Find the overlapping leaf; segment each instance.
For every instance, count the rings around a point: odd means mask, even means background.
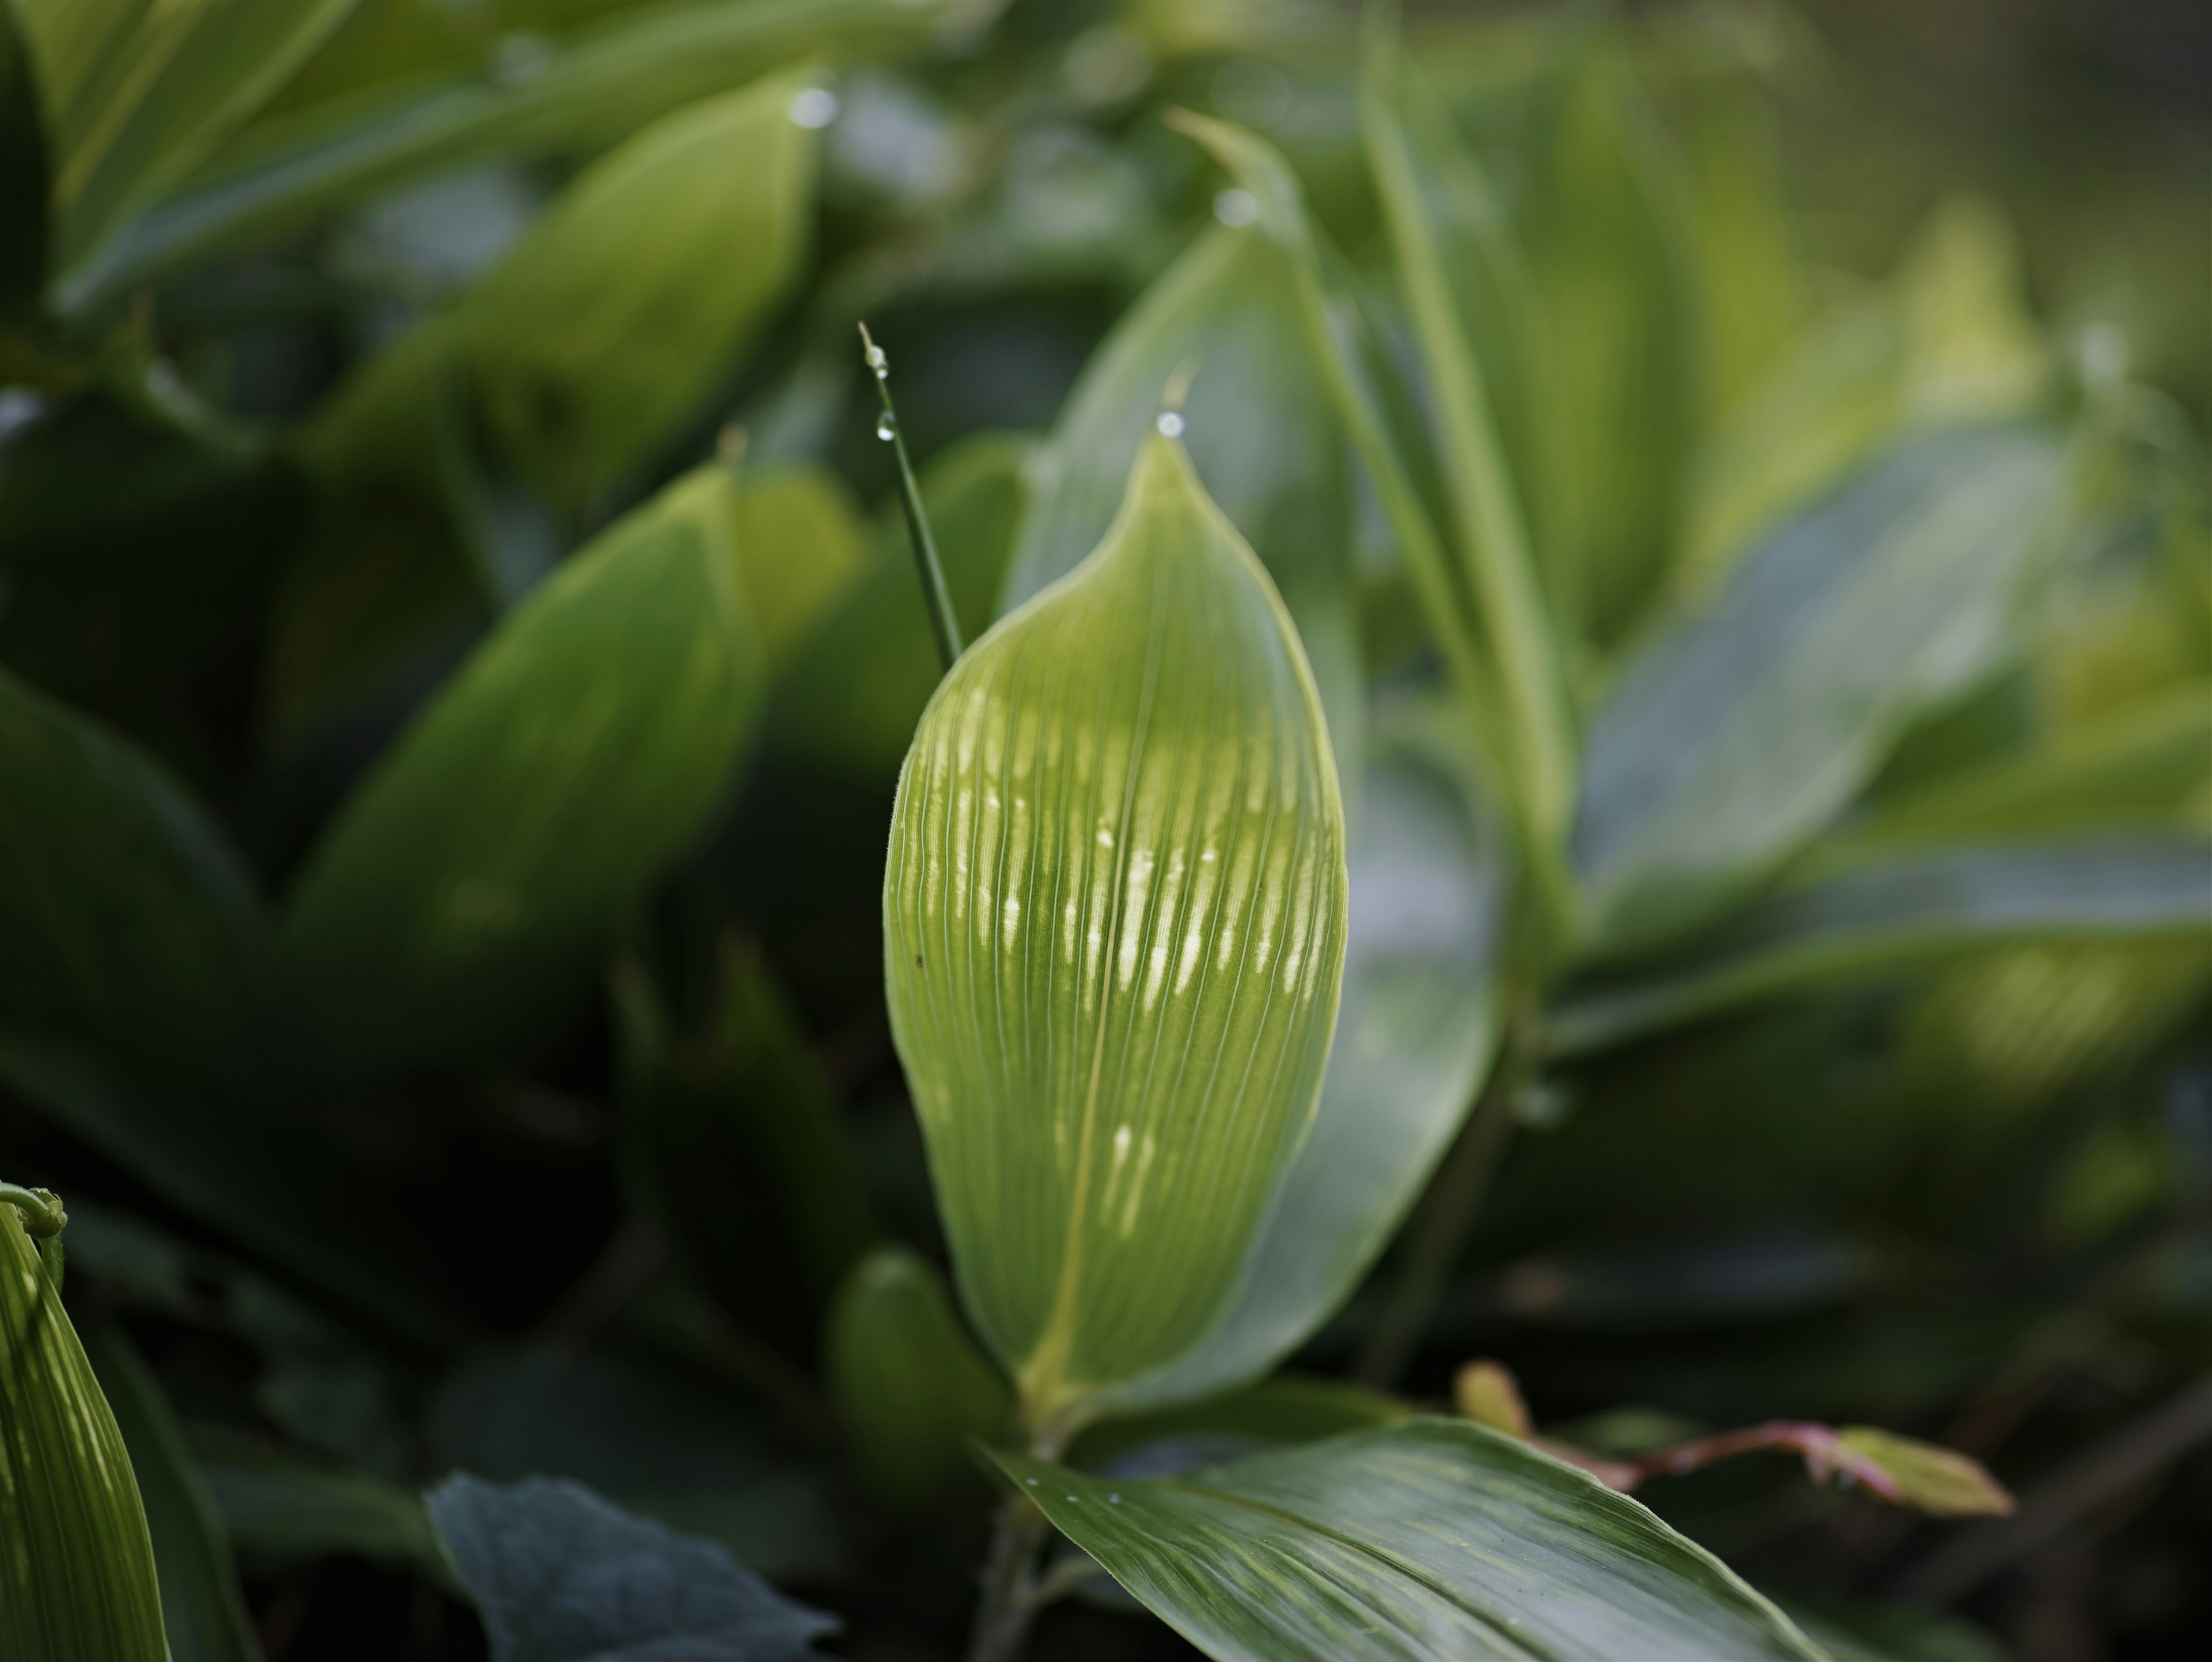
[[[1023,1493],[1141,1601],[1218,1662],[1424,1662],[1443,1657],[1527,1662],[1820,1662],[1821,1654],[1781,1614],[1710,1555],[1591,1477],[1509,1438],[1463,1422],[1418,1419],[1170,1479],[1109,1480],[1011,1456],[999,1461]]]
[[[956,665],[927,713],[900,785],[885,887],[886,971],[893,1026],[924,1129],[963,1296],[984,1337],[1018,1379],[1033,1422],[1101,1401],[1141,1401],[1144,1379],[1178,1360],[1224,1315],[1275,1181],[1310,1122],[1334,1016],[1345,932],[1343,817],[1322,718],[1296,634],[1257,561],[1206,496],[1179,445],[1156,437],[1140,456],[1121,514],[1091,560],[1006,619]]]

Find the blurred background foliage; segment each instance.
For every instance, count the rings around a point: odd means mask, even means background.
[[[965,631],[1068,566],[1103,528],[1136,438],[1112,423],[1208,344],[1188,414],[1202,472],[1285,587],[1348,755],[1366,710],[1437,676],[1403,554],[1299,347],[1295,301],[1246,229],[1262,211],[1164,111],[1231,120],[1276,144],[1395,350],[1414,352],[1359,127],[1358,16],[1323,0],[236,0],[227,7],[13,2],[0,23],[0,1171],[67,1196],[72,1309],[125,1375],[179,1662],[481,1655],[415,1495],[444,1471],[574,1476],[840,1611],[854,1659],[953,1655],[989,1495],[960,1446],[1008,1411],[950,1330],[927,1172],[884,1023],[878,903],[891,786],[937,667],[852,325],[884,342]],[[2076,435],[2068,549],[2002,645],[1935,640],[1935,683],[1745,892],[1871,907],[1822,881],[1966,841],[2212,830],[2212,555],[2203,441],[2212,399],[2212,33],[2185,0],[1685,1],[1627,7],[1407,6],[1407,52],[1491,186],[1449,220],[1508,451],[1557,577],[1580,720],[1670,617],[1705,618],[1753,551],[1904,438],[2057,414]],[[1547,1427],[1620,1452],[1774,1415],[1875,1422],[1970,1450],[2024,1494],[2015,1521],[1948,1532],[1756,1461],[1644,1490],[1661,1513],[1806,1612],[1838,1657],[2073,1662],[2203,1656],[2212,1622],[2212,870],[2197,843],[2122,938],[1963,934],[1868,975],[1777,969],[1760,994],[1646,1022],[1605,1000],[1652,965],[1647,939],[1578,989],[1403,1381],[1430,1400],[1470,1356],[1503,1358]],[[1191,1653],[1111,1601],[1053,1611],[1039,1653],[1102,1661]],[[1297,1365],[1346,1373],[1383,1319],[1403,1245]],[[1910,606],[1839,640],[1880,667]],[[1231,1428],[1301,1436],[1295,1392]],[[1665,947],[1689,979],[1743,943]],[[1561,320],[1538,342],[1512,322],[1530,292]]]

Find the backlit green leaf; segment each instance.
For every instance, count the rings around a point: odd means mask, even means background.
[[[881,1247],[852,1269],[832,1310],[825,1367],[864,1476],[894,1500],[920,1501],[973,1469],[970,1440],[1004,1440],[1012,1427],[1014,1408],[1011,1389],[966,1333],[939,1275],[927,1262],[904,1248]]]
[[[686,107],[646,129],[584,173],[499,261],[452,304],[369,362],[318,420],[307,442],[311,463],[331,478],[356,484],[425,474],[431,403],[449,375],[464,379],[500,456],[544,496],[579,508],[588,505],[653,455],[729,368],[732,354],[793,272],[805,243],[816,143],[787,111],[800,81],[787,76]]]
[[[0,1198],[0,1653],[14,1662],[166,1662],[161,1605],[147,1522],[122,1436],[18,1207]]]
[[[713,466],[685,477],[603,534],[514,610],[357,788],[319,847],[290,904],[287,940],[322,992],[334,1038],[352,1056],[395,1063],[488,1050],[581,988],[592,953],[617,914],[698,836],[725,795],[756,716],[763,673],[733,553],[728,474]]]
[[[893,1028],[921,1117],[964,1300],[984,1337],[1018,1379],[1034,1424],[1098,1403],[1147,1401],[1146,1380],[1188,1353],[1226,1313],[1272,1189],[1310,1123],[1336,1009],[1346,918],[1343,814],[1318,699],[1293,629],[1256,558],[1208,500],[1180,445],[1155,437],[1140,456],[1122,512],[1092,558],[1005,620],[961,660],[931,703],[900,783],[885,886],[886,972]]]
[[[1519,1441],[1462,1422],[1420,1418],[1170,1479],[1108,1480],[1009,1455],[998,1460],[1024,1494],[1133,1594],[1218,1662],[1424,1662],[1443,1658],[1529,1662],[1821,1662],[1821,1655],[1779,1612],[1704,1549],[1671,1531],[1638,1503]]]
[[[1639,944],[1710,916],[1830,822],[1874,774],[1909,722],[1967,691],[2021,650],[2024,603],[2067,514],[2067,466],[2058,446],[2037,433],[2002,429],[1957,432],[1904,444],[1763,542],[1710,606],[1662,636],[1627,670],[1591,728],[1574,849],[1601,951]]]

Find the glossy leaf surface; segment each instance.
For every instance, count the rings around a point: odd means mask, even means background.
[[[1001,623],[957,663],[928,709],[900,784],[885,886],[886,970],[893,1028],[922,1123],[964,1300],[985,1338],[1018,1380],[1033,1420],[1088,1402],[1141,1400],[1144,1378],[1177,1361],[1224,1315],[1274,1183],[1309,1124],[1334,1020],[1346,916],[1343,814],[1318,699],[1294,631],[1261,565],[1204,493],[1180,445],[1155,437],[1141,455],[1121,514],[1091,560]]]
[[[510,614],[361,782],[324,838],[290,903],[288,941],[325,995],[334,1038],[353,1056],[395,1062],[483,1049],[574,989],[593,947],[617,912],[697,836],[722,799],[756,715],[763,671],[735,568],[727,474],[712,466],[687,476],[600,536]]]
[[[1592,1478],[1506,1437],[1464,1422],[1421,1418],[1170,1479],[1106,1480],[1007,1455],[999,1462],[1025,1495],[1135,1596],[1218,1662],[1820,1662],[1820,1652],[1714,1557]]]
[[[1507,878],[1504,830],[1477,812],[1467,769],[1440,735],[1410,719],[1400,721],[1374,749],[1364,775],[1350,868],[1350,908],[1341,1005],[1313,1129],[1284,1177],[1251,1253],[1245,1288],[1231,1317],[1172,1377],[1176,1393],[1207,1394],[1264,1374],[1304,1342],[1353,1293],[1388,1244],[1463,1122],[1493,1058],[1498,1025],[1497,964]]]
[[[1643,944],[1711,913],[1829,822],[1873,774],[1910,721],[1967,691],[2020,650],[2022,601],[2065,511],[2065,466],[2055,445],[2033,433],[1991,429],[1930,438],[1898,447],[1820,503],[1785,524],[1747,557],[1715,603],[1656,641],[1624,675],[1591,728],[1574,849],[1601,950]]]
[[[163,1662],[167,1655],[160,1594],[146,1518],[121,1433],[17,1207],[0,1199],[0,1651],[14,1662],[81,1662],[92,1656],[119,1662]]]
[[[418,470],[426,405],[442,379],[458,376],[471,394],[497,451],[540,494],[573,506],[586,506],[652,456],[728,368],[732,352],[787,280],[804,249],[815,138],[787,113],[799,81],[781,76],[671,113],[587,169],[459,300],[373,360],[317,423],[309,447],[313,465],[343,480],[373,480]]]
[[[783,1662],[816,1654],[811,1641],[837,1627],[835,1619],[782,1597],[734,1562],[722,1548],[625,1513],[576,1482],[538,1477],[504,1487],[462,1475],[447,1480],[429,1495],[430,1513],[462,1580],[484,1617],[493,1662]]]

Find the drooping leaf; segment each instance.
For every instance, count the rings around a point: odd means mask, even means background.
[[[104,1046],[121,1055],[185,1071],[217,1069],[261,1019],[274,985],[269,933],[251,877],[216,828],[164,768],[123,740],[0,670],[0,1027]]]
[[[623,480],[689,419],[797,266],[806,238],[815,139],[787,113],[799,80],[783,76],[668,114],[587,169],[495,264],[441,312],[372,360],[318,419],[307,440],[310,462],[328,478],[356,484],[432,474],[436,460],[422,449],[442,385],[463,380],[501,458],[547,498],[581,508]]]
[[[941,1279],[933,1267],[909,1250],[881,1247],[853,1268],[837,1297],[829,1330],[825,1370],[864,1475],[884,1493],[903,1503],[922,1501],[973,1469],[969,1440],[1001,1441],[1013,1427],[1012,1390],[965,1332]]]
[[[466,1470],[502,1482],[546,1474],[584,1482],[623,1507],[677,1530],[709,1537],[763,1575],[821,1575],[837,1564],[836,1535],[823,1484],[779,1446],[773,1429],[739,1400],[672,1370],[611,1355],[487,1354],[465,1364],[439,1387],[425,1425],[435,1470]]]
[[[2057,447],[2033,432],[2003,429],[1959,432],[1905,443],[1780,529],[1745,560],[1712,605],[1661,636],[1626,673],[1591,728],[1573,849],[1601,952],[1640,945],[1711,916],[1830,822],[1874,773],[1911,720],[1966,692],[2021,650],[2024,605],[2066,511],[2066,468]]]
[[[1580,573],[1567,569],[1564,556],[1574,550],[1565,528],[1552,538],[1552,603],[1548,607],[1524,507],[1532,489],[1548,492],[1555,465],[1549,448],[1549,411],[1529,410],[1530,387],[1546,380],[1546,368],[1504,361],[1524,474],[1515,478],[1491,371],[1504,342],[1543,344],[1542,324],[1529,310],[1503,225],[1480,226],[1494,212],[1474,161],[1388,40],[1378,35],[1363,83],[1362,122],[1437,412],[1439,449],[1463,575],[1504,703],[1509,776],[1532,840],[1548,849],[1564,839],[1572,811],[1574,741],[1559,622],[1578,623]],[[1399,117],[1403,105],[1421,117],[1418,130]]]
[[[63,276],[55,289],[61,306],[71,313],[95,310],[151,276],[234,243],[264,236],[409,178],[477,163],[589,153],[692,102],[812,56],[913,42],[939,31],[972,0],[680,0],[582,28],[557,44],[521,33],[518,61],[426,76],[401,76],[377,92],[334,98],[253,126]]]
[[[139,1484],[152,1542],[171,1662],[257,1662],[262,1652],[240,1589],[231,1543],[221,1515],[190,1457],[182,1433],[159,1384],[121,1329],[110,1325],[94,1332],[87,1350],[114,1414]]]
[[[2212,941],[2212,840],[2179,833],[2159,837],[1975,844],[1915,850],[1760,900],[1646,978],[1624,977],[1569,995],[1549,1019],[1550,1042],[1562,1055],[1593,1050],[1796,990],[1926,965],[1976,948],[2058,942]]]
[[[1773,1607],[1706,1552],[1590,1477],[1512,1439],[1462,1422],[1417,1419],[1172,1479],[1106,1479],[1008,1455],[998,1463],[1051,1520],[1157,1614],[1218,1662],[1407,1662],[1439,1656],[1555,1662],[1735,1662],[1755,1658],[1820,1662],[1820,1653]]]
[[[1328,387],[1308,350],[1295,274],[1279,251],[1259,231],[1213,227],[1150,287],[1095,353],[1054,433],[1033,461],[1028,502],[1000,605],[1008,611],[1077,567],[1113,522],[1131,469],[1170,388],[1182,391],[1182,436],[1203,486],[1266,564],[1297,626],[1315,673],[1340,764],[1349,769],[1358,756],[1364,697],[1351,586],[1352,495],[1343,446],[1329,412]]]
[[[1309,1337],[1355,1290],[1383,1251],[1463,1122],[1492,1060],[1498,1028],[1497,954],[1502,933],[1506,861],[1504,831],[1477,811],[1466,770],[1447,740],[1416,718],[1398,720],[1369,758],[1350,865],[1350,911],[1339,1021],[1312,1129],[1283,1178],[1249,1257],[1244,1290],[1230,1318],[1170,1376],[1176,1394],[1206,1395],[1263,1375]]]
[[[817,1654],[811,1641],[836,1629],[836,1620],[781,1596],[732,1560],[723,1548],[624,1513],[577,1482],[542,1477],[502,1486],[464,1475],[448,1479],[428,1496],[430,1513],[462,1580],[483,1616],[494,1662],[785,1662]]]
[[[190,1427],[185,1434],[197,1469],[233,1541],[240,1549],[264,1555],[302,1559],[347,1555],[409,1566],[444,1580],[451,1576],[420,1493],[381,1476],[328,1466],[251,1435],[206,1427]]]
[[[93,1656],[120,1662],[166,1662],[161,1603],[147,1520],[124,1440],[18,1206],[0,1198],[0,1652],[15,1662],[80,1662]],[[42,1236],[60,1221],[40,1220]]]
[[[52,197],[61,259],[72,264],[86,257],[125,212],[142,204],[187,173],[264,103],[347,15],[356,0],[228,0],[228,3],[169,3],[163,0],[20,0],[15,9],[35,64],[54,163]]]
[[[900,783],[885,886],[886,971],[893,1029],[921,1120],[964,1301],[985,1339],[1018,1380],[1033,1421],[1103,1401],[1141,1402],[1145,1379],[1188,1352],[1224,1312],[1275,1181],[1310,1122],[1334,1016],[1345,928],[1342,808],[1319,704],[1295,634],[1258,561],[1207,499],[1180,446],[1159,437],[1140,456],[1122,513],[1092,558],[971,647],[931,703]]]
[[[1402,1400],[1345,1379],[1284,1373],[1245,1389],[1195,1402],[1103,1422],[1085,1429],[1069,1447],[1067,1462],[1084,1470],[1120,1476],[1176,1475],[1285,1444],[1304,1444],[1411,1418],[1415,1410]]]
[[[879,526],[872,559],[777,687],[770,735],[781,749],[843,771],[878,777],[893,776],[944,670],[927,624],[924,598],[902,521],[894,513]],[[1025,501],[1029,443],[1009,435],[981,434],[962,441],[932,460],[921,472],[921,491],[963,639],[978,639],[992,622]]]
[[[724,796],[756,717],[763,671],[733,551],[728,475],[714,466],[688,475],[598,538],[511,613],[356,788],[319,847],[291,901],[285,928],[292,952],[316,981],[334,1041],[355,1058],[394,1065],[491,1050],[581,988],[591,953],[617,913],[698,835]]]

